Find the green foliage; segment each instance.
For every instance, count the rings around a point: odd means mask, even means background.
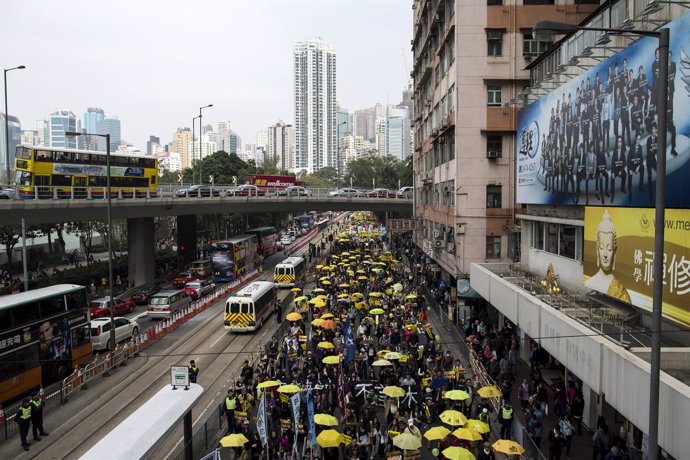
[[[374,178],[376,187],[386,188],[397,191],[399,182],[401,186],[412,184],[412,162],[411,158],[404,161],[399,160],[390,155],[379,155],[374,152],[367,152],[366,154],[356,159],[351,161],[347,164],[348,172],[344,178],[344,183],[349,184],[351,178],[353,187],[366,188],[372,188]]]

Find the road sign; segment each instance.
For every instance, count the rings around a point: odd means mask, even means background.
[[[180,174],[178,174],[178,182],[181,183],[182,183],[182,177],[184,177]]]
[[[187,366],[172,365],[171,368],[171,384],[175,390],[177,386],[184,387],[186,391],[190,385],[189,378],[189,371]]]
[[[232,182],[233,184],[237,184],[237,176],[232,176]]]
[[[213,186],[214,182],[214,177],[213,175],[209,175],[209,184],[210,182]]]

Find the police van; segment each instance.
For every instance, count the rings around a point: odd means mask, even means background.
[[[277,298],[274,282],[265,281],[254,281],[229,297],[226,301],[224,312],[224,326],[226,330],[234,332],[251,332],[261,327],[272,312],[272,308]]]
[[[274,269],[274,281],[278,287],[293,287],[296,281],[300,279],[303,276],[306,264],[304,258],[300,257],[289,257],[276,265]]]

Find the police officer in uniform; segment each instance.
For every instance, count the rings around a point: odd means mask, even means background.
[[[199,369],[196,365],[194,360],[191,360],[188,369],[190,381],[192,383],[196,383],[197,381],[197,377],[199,373]]]
[[[29,432],[32,414],[32,405],[27,397],[25,398],[22,404],[19,408],[15,416],[15,420],[19,425],[20,437],[21,441],[21,445],[25,451],[29,451],[29,446],[30,444],[27,440],[27,436]]]
[[[237,407],[237,397],[234,392],[233,389],[229,389],[226,396],[225,401],[225,414],[227,418],[228,426],[228,434],[232,433],[234,429],[235,422],[234,417],[234,413]]]
[[[40,441],[42,436],[48,436],[49,433],[45,432],[43,426],[43,414],[44,402],[40,397],[38,393],[33,393],[31,401],[31,414],[32,428],[33,436],[36,441]]]
[[[501,428],[500,435],[500,439],[511,439],[511,429],[513,418],[513,409],[509,401],[506,400],[501,408],[500,419]]]

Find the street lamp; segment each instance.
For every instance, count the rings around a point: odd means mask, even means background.
[[[191,154],[190,166],[192,169],[192,184],[194,181],[193,160],[194,158],[193,150],[195,146],[195,120],[200,117],[199,116],[195,116],[194,118],[193,116],[192,129],[193,132],[191,150],[190,154]],[[201,181],[201,174],[199,177]],[[201,151],[200,153],[200,159],[201,157]],[[201,128],[200,126],[200,130],[201,132]]]
[[[84,135],[90,135],[105,138],[106,142],[106,182],[107,204],[107,227],[108,235],[107,239],[108,253],[108,273],[109,295],[110,331],[110,339],[112,350],[114,350],[116,343],[113,305],[114,307],[113,290],[112,246],[112,242],[111,193],[111,164],[110,141],[110,134],[101,134],[82,132],[77,132],[67,131],[64,135],[74,137]]]
[[[199,143],[200,152],[199,150],[199,161],[200,159],[199,168],[200,169],[199,176],[199,180],[200,178],[199,184],[203,183],[202,182],[202,167],[201,163],[202,157],[202,110],[205,108],[213,107],[213,104],[208,104],[208,105],[200,107],[199,110],[200,129],[199,132],[200,136]]]
[[[602,32],[614,35],[630,34],[640,36],[654,37],[658,40],[659,60],[659,77],[660,81],[657,106],[659,135],[658,142],[656,190],[653,271],[652,337],[651,354],[649,425],[649,460],[659,460],[658,430],[659,419],[660,359],[661,339],[663,284],[664,224],[665,220],[665,193],[667,125],[668,75],[668,54],[670,38],[670,30],[666,28],[661,28],[655,31],[603,28],[579,27],[574,25],[548,21],[540,21],[535,24],[533,32],[535,37],[542,35],[568,34],[579,31],[591,31]]]
[[[7,79],[7,75],[8,71],[25,69],[26,68],[23,64],[14,68],[4,69],[4,91],[5,113],[5,138],[6,156],[5,154],[6,167],[7,181],[9,186],[11,183],[10,171],[11,169],[10,164],[9,141],[8,102]]]

